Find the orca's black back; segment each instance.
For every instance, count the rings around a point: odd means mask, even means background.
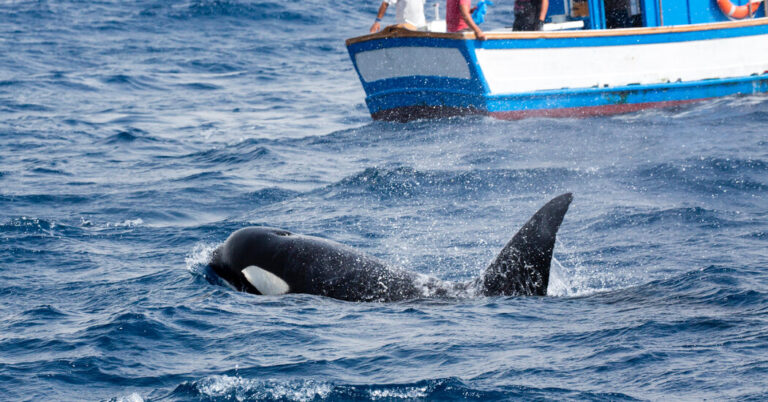
[[[289,285],[291,293],[304,293],[320,295],[348,301],[395,301],[419,297],[421,292],[416,285],[416,274],[399,269],[390,268],[378,259],[336,242],[311,236],[297,235],[280,229],[253,227],[239,230],[231,235],[224,244],[216,250],[210,264],[216,273],[239,290],[260,294],[246,279],[240,271],[249,266],[257,266],[276,275]]]
[[[557,232],[572,199],[570,192],[555,198],[539,210],[513,237],[481,277],[465,284],[451,284],[403,270],[390,267],[373,257],[336,242],[311,236],[296,235],[281,229],[258,227],[243,228],[235,232],[214,253],[210,264],[217,274],[239,290],[259,294],[258,290],[245,277],[242,270],[250,266],[255,266],[276,276],[288,285],[288,292],[320,295],[348,301],[397,301],[422,297],[449,296],[452,291],[465,291],[473,287],[486,296],[545,295],[549,280],[549,271]]]
[[[278,253],[277,259],[285,268],[285,276],[292,278],[296,286],[295,292],[316,294],[349,301],[394,301],[414,298],[419,296],[420,292],[415,283],[415,274],[400,269],[392,268],[375,258],[346,246],[329,240],[308,236],[294,235],[287,239]]]

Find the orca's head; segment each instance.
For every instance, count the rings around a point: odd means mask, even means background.
[[[276,295],[288,293],[291,289],[289,284],[282,278],[284,271],[279,252],[285,248],[286,240],[293,234],[285,230],[266,227],[247,227],[236,231],[229,236],[225,243],[214,251],[209,264],[218,275],[234,286],[237,290],[241,290],[256,294],[269,295]]]

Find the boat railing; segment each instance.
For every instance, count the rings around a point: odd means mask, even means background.
[[[651,34],[658,34],[715,30],[727,28],[741,28],[768,24],[768,17],[760,17],[752,19],[684,25],[673,25],[654,27],[643,27],[604,29],[597,30],[585,29],[537,31],[512,31],[507,29],[487,31],[486,36],[488,40],[511,39],[573,38],[584,37],[606,37]],[[464,40],[472,40],[476,39],[473,32],[432,32],[417,30],[413,26],[400,24],[388,26],[376,33],[351,38],[346,41],[347,46],[357,43],[380,39],[401,38],[426,38]]]

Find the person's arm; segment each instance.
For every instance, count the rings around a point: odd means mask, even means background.
[[[379,31],[380,27],[380,22],[382,19],[388,7],[388,3],[385,1],[383,1],[380,6],[377,15],[376,20],[370,29],[370,33],[374,33]],[[547,0],[542,0],[545,1]]]
[[[539,30],[541,30],[543,26],[544,21],[545,21],[548,9],[548,4],[549,0],[541,0],[541,9],[540,14],[538,18],[538,26]]]
[[[475,23],[471,16],[468,5],[460,4],[459,9],[462,17],[466,23],[474,32],[478,40],[485,40],[486,36],[483,32]]]

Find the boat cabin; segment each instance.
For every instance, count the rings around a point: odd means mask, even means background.
[[[729,17],[720,7],[727,7],[731,4],[736,7],[751,7],[746,0],[592,0],[549,0],[549,5],[545,30],[578,29],[607,29],[641,27],[652,27],[709,23],[728,21]],[[745,18],[757,18],[766,16],[766,2],[752,4],[753,14]]]

